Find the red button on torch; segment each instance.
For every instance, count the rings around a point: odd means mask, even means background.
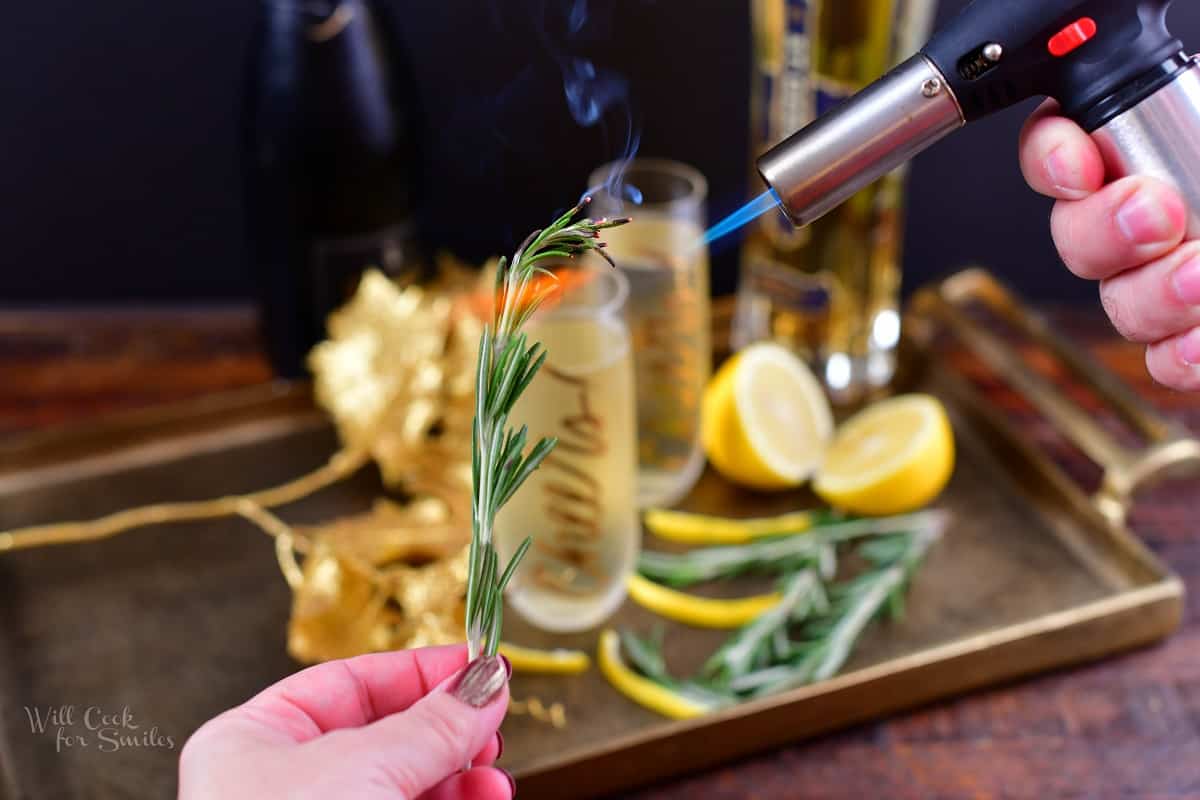
[[[1070,53],[1094,37],[1097,31],[1097,24],[1092,18],[1084,17],[1066,27],[1051,38],[1048,43],[1049,52],[1056,57],[1062,57]]]

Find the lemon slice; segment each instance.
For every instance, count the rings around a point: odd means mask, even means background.
[[[590,657],[584,651],[562,649],[540,650],[501,642],[497,650],[510,661],[515,672],[565,675],[582,673],[590,667]]]
[[[681,720],[694,718],[712,711],[713,707],[676,692],[636,673],[625,664],[621,656],[619,635],[613,629],[605,629],[600,634],[598,646],[598,664],[601,672],[614,687],[628,698],[650,710],[673,719]]]
[[[845,422],[839,429],[814,480],[813,489],[831,505],[854,513],[870,515],[893,515],[918,509],[933,500],[945,486],[953,471],[955,452],[953,433],[946,411],[936,398],[926,395],[907,395],[893,398],[871,405]]]
[[[648,509],[644,515],[644,522],[647,529],[660,539],[688,544],[709,545],[742,544],[766,537],[800,533],[813,527],[813,514],[809,512],[795,512],[767,518],[730,518],[664,509]]]
[[[705,390],[702,407],[702,440],[711,464],[729,480],[753,488],[769,490],[800,486],[812,475],[821,458],[833,428],[832,416],[828,402],[819,383],[804,363],[782,346],[765,343],[750,346],[732,358],[719,370]]]
[[[732,629],[744,626],[778,604],[783,597],[777,593],[732,599],[712,599],[674,590],[651,581],[636,573],[628,578],[629,597],[644,608],[671,620],[698,627],[721,629]]]

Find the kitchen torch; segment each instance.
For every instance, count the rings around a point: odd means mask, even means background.
[[[1190,206],[1189,237],[1200,235],[1200,65],[1166,29],[1166,12],[1172,0],[975,0],[912,58],[760,157],[757,168],[790,219],[799,227],[815,221],[860,190],[967,123],[1037,95],[1057,99],[1063,113],[1091,134],[1104,158],[1110,180],[1136,174],[1152,176],[1177,186]]]

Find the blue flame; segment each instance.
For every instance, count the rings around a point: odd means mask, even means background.
[[[768,190],[708,229],[699,245],[707,245],[737,230],[771,210],[780,207],[782,201],[773,189]]]

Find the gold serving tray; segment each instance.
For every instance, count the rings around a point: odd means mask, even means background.
[[[939,395],[950,410],[959,448],[956,474],[940,502],[954,520],[913,583],[904,620],[872,625],[841,675],[822,683],[742,705],[690,722],[670,722],[644,710],[613,691],[595,668],[577,678],[514,676],[513,696],[564,703],[568,722],[563,730],[518,714],[506,720],[504,766],[516,774],[522,798],[581,798],[603,795],[1040,670],[1091,660],[1163,638],[1180,624],[1183,587],[1123,525],[1124,511],[1139,484],[1200,460],[1200,444],[1173,428],[1051,333],[983,271],[969,271],[918,294],[909,306],[900,388]],[[295,669],[284,648],[290,592],[279,574],[271,541],[240,520],[222,519],[134,531],[104,542],[0,554],[0,792],[49,798],[169,795],[179,749],[56,752],[53,741],[31,733],[23,707],[71,704],[130,710],[140,722],[173,736],[178,744],[203,721]],[[337,442],[299,390],[274,388],[195,406],[194,413],[157,413],[140,432],[135,420],[0,449],[0,529],[67,518],[85,518],[152,501],[196,499],[274,486],[324,462]],[[949,346],[959,347],[1022,395],[1106,472],[1099,494],[1079,488],[941,357]],[[1138,445],[1116,437],[1027,367],[1007,340],[977,319],[980,307],[1029,338],[1094,389],[1142,440]],[[816,505],[807,493],[764,495],[735,489],[710,472],[705,474],[683,507],[733,515],[762,515]],[[288,521],[314,522],[364,510],[379,490],[378,478],[367,472],[285,509]],[[669,625],[666,639],[669,663],[679,675],[692,670],[726,634]],[[522,645],[594,648],[596,633],[552,637],[527,627],[515,613],[506,615],[506,639]],[[627,603],[612,624],[648,631],[656,619]],[[763,590],[766,580],[744,579],[718,589],[731,595]],[[647,536],[646,548],[669,548]]]

